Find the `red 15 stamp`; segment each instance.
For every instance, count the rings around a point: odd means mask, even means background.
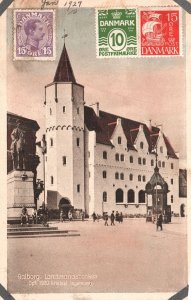
[[[145,10],[140,10],[140,48],[141,46],[140,52],[141,56],[180,56],[182,51],[181,50],[182,46],[181,37],[181,26],[180,24],[181,18],[179,9],[174,8],[170,10],[169,9]]]

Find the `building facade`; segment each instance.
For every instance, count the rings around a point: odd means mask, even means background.
[[[76,82],[75,78],[65,45],[64,46],[53,82],[45,86],[46,122],[46,133],[47,151],[45,159],[46,186],[46,196],[48,208],[58,208],[61,200],[65,199],[77,209],[84,209],[89,216],[94,212],[100,214],[114,210],[129,214],[133,213],[142,214],[146,213],[147,198],[145,194],[145,187],[154,172],[156,151],[158,155],[158,165],[160,173],[168,185],[169,189],[167,202],[173,212],[180,212],[179,197],[179,159],[169,141],[161,128],[122,117],[99,110],[98,106],[95,112],[92,107],[85,106],[84,95],[84,87]]]

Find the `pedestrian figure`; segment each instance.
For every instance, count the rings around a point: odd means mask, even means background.
[[[119,219],[119,215],[118,211],[116,211],[115,220],[119,222],[120,220]]]
[[[97,218],[96,213],[95,215],[95,211],[92,215],[93,219],[93,222],[95,222]]]
[[[113,210],[110,217],[111,221],[111,226],[114,225],[115,225],[114,222],[115,219],[114,212]]]
[[[123,216],[122,211],[119,216],[119,223],[122,223],[123,221]]]
[[[61,208],[60,215],[60,222],[63,222],[64,218],[64,214],[62,209]]]
[[[104,216],[105,224],[103,225],[108,226],[108,214],[106,212]]]
[[[37,224],[37,211],[35,207],[33,210],[32,217],[34,225],[35,224]]]
[[[159,214],[157,221],[157,231],[159,226],[161,229],[162,230],[163,230],[162,225],[163,220],[162,215],[163,214]]]
[[[82,209],[81,218],[82,216],[82,221],[84,221],[85,217],[85,213]]]
[[[69,210],[68,215],[69,221],[72,221],[72,212],[70,211]]]
[[[29,222],[29,217],[27,209],[25,206],[23,206],[21,214],[21,224],[22,226],[25,221],[28,226]]]

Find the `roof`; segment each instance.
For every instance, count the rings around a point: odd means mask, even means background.
[[[127,139],[127,148],[129,149],[136,150],[134,146],[135,141],[141,124],[143,126],[143,130],[149,146],[149,151],[151,152],[155,146],[158,139],[159,133],[160,132],[159,128],[152,126],[151,130],[143,122],[136,121],[119,116],[109,113],[102,111],[99,112],[99,118],[96,114],[93,109],[93,108],[85,106],[84,109],[85,109],[84,114],[86,128],[90,131],[96,131],[96,142],[100,144],[111,145],[112,147],[111,138],[117,123],[117,119],[120,117],[123,130],[125,135]],[[167,138],[163,133],[164,140],[167,148],[167,156],[174,158],[178,158],[175,153],[175,152]]]
[[[9,112],[7,112],[7,123],[10,124],[17,126],[16,125],[17,121],[20,120],[23,125],[28,126],[32,128],[37,131],[41,128],[39,127],[38,123],[35,120],[27,118],[17,114]]]
[[[68,54],[66,49],[65,44],[64,45],[60,58],[57,68],[54,78],[54,82],[69,82],[76,83],[76,80],[73,71]]]

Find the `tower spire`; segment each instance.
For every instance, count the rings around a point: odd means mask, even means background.
[[[69,35],[67,35],[64,30],[64,37],[63,35],[64,41],[64,45],[60,58],[57,68],[54,78],[54,82],[69,82],[76,83],[76,80],[73,71],[68,54],[66,49],[65,42],[65,38]]]

